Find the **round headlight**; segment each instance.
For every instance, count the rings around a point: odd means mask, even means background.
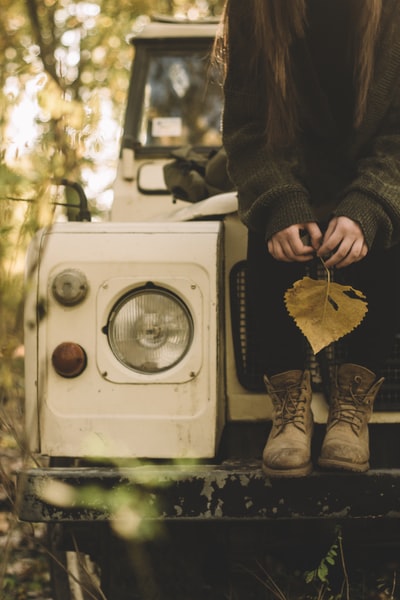
[[[116,358],[125,366],[135,371],[143,373],[156,373],[169,369],[178,363],[186,354],[190,346],[193,336],[193,324],[191,316],[187,307],[180,299],[169,291],[158,288],[142,288],[129,293],[117,303],[110,315],[107,329],[109,344]]]

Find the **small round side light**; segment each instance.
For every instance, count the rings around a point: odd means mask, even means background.
[[[65,378],[73,378],[79,376],[85,369],[87,365],[87,358],[86,353],[82,347],[79,344],[71,342],[65,342],[58,345],[54,350],[52,356],[52,364],[57,374]]]
[[[88,292],[88,282],[85,274],[77,269],[65,269],[54,277],[52,284],[52,292],[55,299],[61,304],[67,306],[73,306],[78,304],[84,300]]]

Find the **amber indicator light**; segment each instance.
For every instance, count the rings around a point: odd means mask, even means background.
[[[67,378],[71,378],[79,376],[85,369],[87,364],[87,357],[85,351],[79,344],[71,342],[64,342],[56,347],[52,355],[52,364],[56,372],[61,376]]]

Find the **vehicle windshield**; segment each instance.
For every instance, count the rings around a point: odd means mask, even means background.
[[[210,72],[209,60],[204,51],[186,51],[177,53],[154,52],[150,53],[144,92],[142,115],[139,122],[138,140],[143,148],[181,146],[186,145],[212,147],[221,145],[221,127],[222,89]]]

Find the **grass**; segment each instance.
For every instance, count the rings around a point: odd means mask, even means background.
[[[34,525],[20,522],[15,512],[16,484],[16,474],[22,466],[24,459],[24,448],[21,442],[23,434],[22,429],[23,406],[21,397],[15,397],[5,400],[3,396],[3,401],[0,407],[0,477],[1,481],[0,490],[0,599],[5,600],[44,600],[51,599],[47,554],[44,547],[46,531],[44,525]]]

